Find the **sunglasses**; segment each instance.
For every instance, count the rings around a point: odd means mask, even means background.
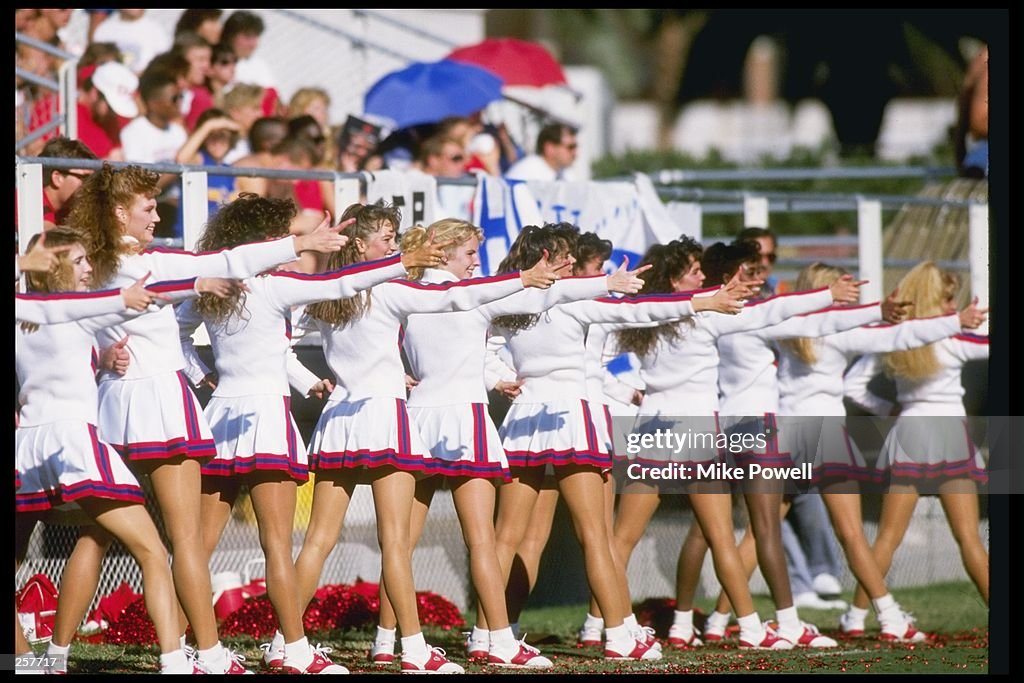
[[[564,144],[563,146],[567,148],[568,150],[573,151],[577,149],[578,145],[574,142],[575,143]]]
[[[778,258],[776,252],[772,252],[767,254],[763,254],[768,260],[769,263],[774,264],[776,263],[777,259]]]
[[[92,173],[85,173],[70,171],[61,171],[62,175],[74,177],[84,182]]]
[[[180,102],[183,96],[180,92],[177,94],[173,95],[170,99],[171,102],[176,104]]]
[[[236,59],[227,58],[224,58],[214,61],[214,65],[223,66],[232,65],[237,63]]]

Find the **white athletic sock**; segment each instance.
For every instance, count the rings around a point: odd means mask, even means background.
[[[186,636],[187,635],[183,634],[179,637],[179,643],[182,650],[183,650],[187,647]]]
[[[685,610],[687,611],[674,610],[673,621],[673,625],[677,626],[685,630],[693,630],[693,610]]]
[[[802,630],[802,626],[795,605],[788,608],[776,610],[776,616],[780,632],[789,635],[798,635]]]
[[[602,617],[596,617],[592,615],[588,612],[585,619],[584,624],[583,624],[585,628],[600,629],[604,629],[604,621]]]
[[[888,593],[872,601],[876,614],[880,614],[894,606],[898,606],[892,594]]]
[[[222,674],[226,672],[230,666],[228,659],[227,652],[219,640],[213,647],[205,650],[197,650],[197,657],[202,666],[214,674]]]
[[[394,643],[396,638],[396,629],[388,629],[378,626],[377,627],[377,631],[374,644],[379,646],[385,643]]]
[[[422,632],[410,636],[401,638],[402,648],[402,656],[411,658],[419,661],[425,661],[429,656],[426,642]]]
[[[740,627],[740,639],[757,646],[763,641],[766,634],[759,616],[756,611],[746,616],[736,618]]]
[[[281,650],[285,647],[285,639],[283,633],[280,632],[282,631],[276,630],[271,643],[270,653],[274,653]]]
[[[192,674],[193,668],[186,655],[183,648],[167,653],[160,654],[160,663],[161,673],[170,674]]]
[[[715,626],[722,630],[724,630],[728,625],[730,618],[730,613],[722,613],[714,610],[707,618],[706,623],[709,626]]]
[[[483,642],[490,642],[492,632],[474,625],[472,632],[470,637],[472,641]]]
[[[303,670],[313,661],[312,651],[306,636],[292,643],[284,643],[284,661],[286,665]]]

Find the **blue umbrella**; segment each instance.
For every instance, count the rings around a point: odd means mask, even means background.
[[[414,63],[403,69],[389,73],[376,82],[365,95],[364,108],[365,113],[392,119],[398,129],[420,124],[436,122],[448,116],[466,116],[481,110],[489,103],[501,98],[503,81],[484,68],[446,60],[430,63]]]

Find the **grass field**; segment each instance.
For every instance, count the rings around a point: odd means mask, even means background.
[[[607,662],[600,658],[600,650],[576,647],[574,634],[586,611],[586,605],[526,609],[520,621],[529,643],[540,639],[539,648],[556,664],[550,673],[802,673],[875,672],[928,674],[966,673],[979,674],[988,672],[988,611],[971,583],[945,583],[922,588],[899,589],[895,594],[904,608],[914,614],[918,628],[934,635],[929,642],[918,644],[883,644],[877,640],[878,627],[872,616],[868,622],[868,637],[842,640],[837,634],[839,611],[801,610],[801,616],[841,643],[833,650],[739,651],[735,643],[707,646],[696,650],[678,651],[665,647],[665,658],[656,662]],[[76,642],[71,649],[69,673],[157,673],[156,649],[150,647],[103,645]],[[365,629],[311,634],[310,641],[334,647],[332,658],[356,673],[397,672],[397,667],[382,670],[367,664],[366,657],[375,630]],[[425,631],[428,643],[445,648],[453,660],[465,665],[468,673],[521,673],[521,671],[465,664],[462,633],[429,627]],[[230,638],[224,642],[246,657],[248,668],[258,670],[260,651],[252,638]],[[755,596],[756,609],[764,619],[775,614],[768,596]],[[708,600],[697,605],[707,613],[713,605]]]

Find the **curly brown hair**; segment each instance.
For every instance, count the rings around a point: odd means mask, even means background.
[[[117,215],[117,208],[128,209],[138,197],[153,198],[159,194],[158,174],[138,166],[129,166],[118,170],[105,163],[100,170],[89,175],[75,195],[75,200],[66,221],[68,225],[83,231],[88,237],[88,257],[93,268],[93,287],[100,288],[108,284],[117,272],[121,256],[131,251],[132,247],[122,240],[125,226]]]
[[[562,229],[556,231],[555,225],[547,224],[542,227],[534,226],[525,226],[510,247],[508,252],[495,273],[500,274],[531,268],[543,258],[544,251],[547,251],[551,260],[562,255],[568,255],[575,245],[575,240],[571,238],[570,231]],[[524,330],[534,326],[539,319],[541,314],[516,314],[497,317],[492,322],[494,326],[510,330]]]
[[[289,227],[297,212],[296,206],[291,200],[266,198],[250,192],[243,192],[238,198],[222,207],[211,217],[196,244],[196,251],[215,251],[232,248],[240,245],[284,237],[289,233]],[[222,321],[232,315],[242,315],[246,295],[240,291],[228,298],[219,298],[210,294],[203,294],[195,301],[195,310],[209,321]]]
[[[703,249],[701,243],[683,234],[679,239],[663,244],[652,245],[645,254],[640,265],[652,264],[652,268],[643,274],[644,284],[638,295],[674,292],[672,281],[686,273],[694,261],[701,260]],[[627,328],[617,332],[617,341],[620,352],[633,352],[642,357],[653,351],[659,340],[672,341],[678,338],[682,333],[681,321],[652,327],[636,328]],[[692,319],[687,319],[686,323],[692,326]]]
[[[365,260],[356,244],[357,238],[365,241],[374,233],[379,232],[387,222],[397,231],[401,223],[401,213],[399,207],[378,200],[375,204],[365,205],[357,203],[347,207],[341,217],[341,223],[353,217],[357,221],[343,230],[341,234],[349,238],[348,243],[339,251],[331,254],[327,263],[327,270],[335,270]],[[371,291],[367,290],[364,294],[353,297],[319,302],[309,305],[306,310],[309,316],[332,325],[343,326],[361,317],[371,304]]]

